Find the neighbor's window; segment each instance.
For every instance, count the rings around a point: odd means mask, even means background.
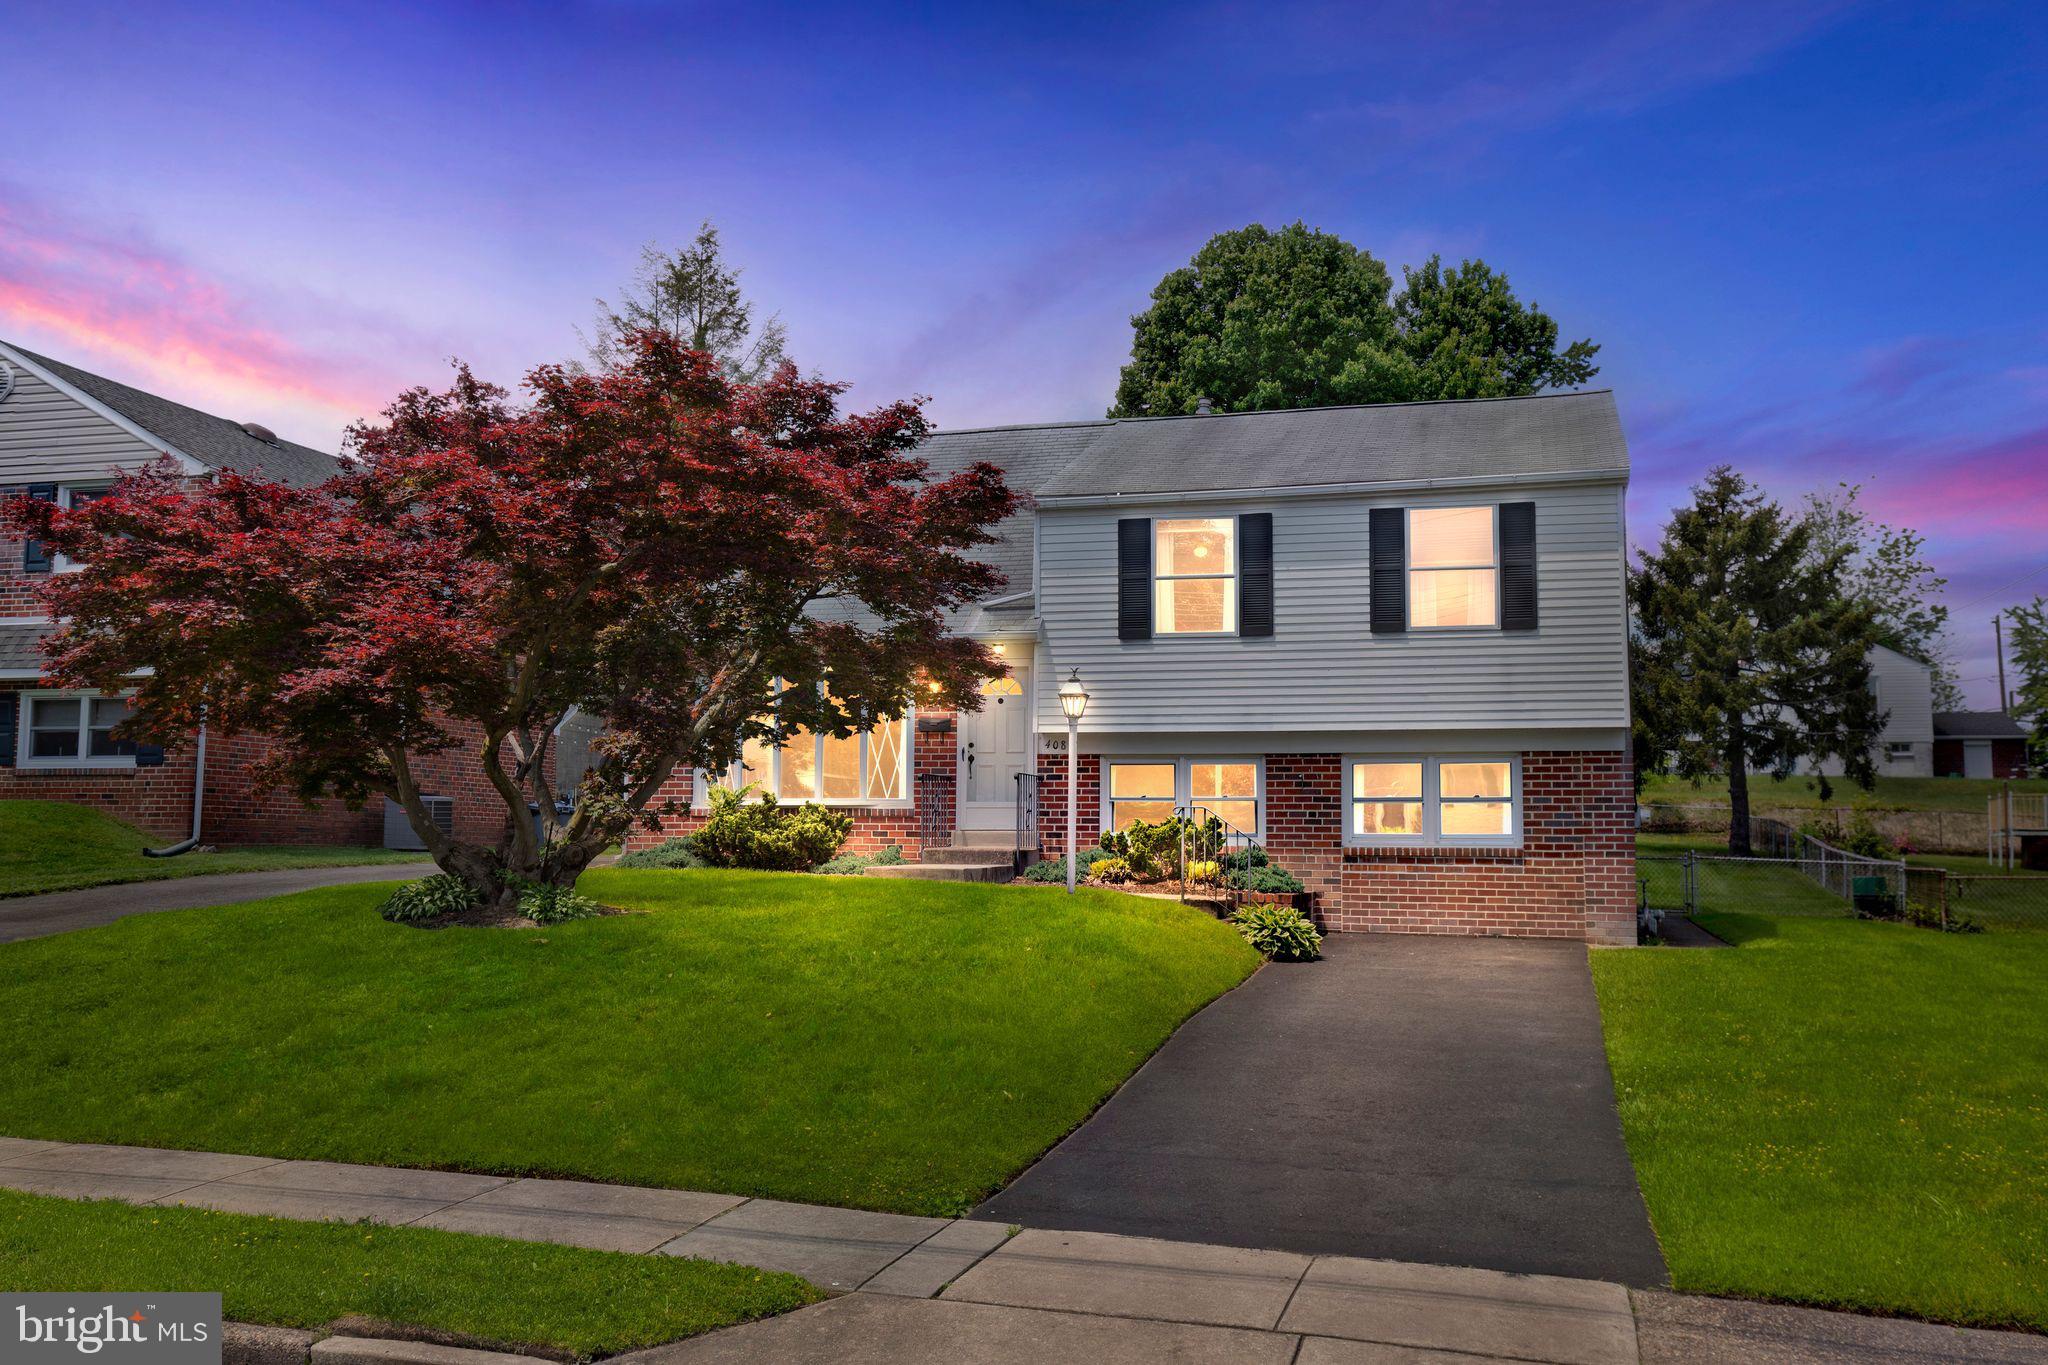
[[[1508,844],[1520,836],[1516,812],[1516,762],[1510,758],[1451,758],[1352,759],[1346,763],[1347,841],[1352,843],[1417,842]]]
[[[1228,634],[1236,631],[1235,518],[1224,518],[1160,519],[1154,522],[1155,632],[1159,634]]]
[[[59,505],[69,510],[80,510],[105,497],[111,492],[111,488],[103,486],[86,488],[67,486],[59,488]],[[63,573],[74,572],[83,568],[84,563],[59,553],[53,556],[52,563],[56,572]]]
[[[743,744],[740,764],[727,776],[725,784],[736,787],[749,783],[785,802],[819,802],[829,804],[870,804],[907,799],[908,719],[906,715],[879,722],[869,730],[844,737],[816,734],[802,727],[790,726],[778,744],[764,739],[749,739]]]
[[[137,750],[133,741],[115,739],[112,731],[131,715],[129,699],[78,694],[50,695],[29,694],[25,699],[21,761],[28,766],[130,766]]]
[[[1498,625],[1498,573],[1494,506],[1455,508],[1412,508],[1408,515],[1408,585],[1409,625],[1414,628],[1461,627],[1490,627]]]

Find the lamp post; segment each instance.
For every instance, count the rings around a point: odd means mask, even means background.
[[[1067,793],[1066,888],[1069,894],[1074,893],[1078,858],[1077,837],[1078,744],[1078,724],[1085,712],[1089,697],[1082,685],[1076,667],[1068,680],[1060,684],[1058,694],[1061,708],[1067,719],[1068,740],[1067,745],[1068,767]]]

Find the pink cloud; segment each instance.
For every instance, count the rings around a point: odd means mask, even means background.
[[[316,410],[325,417],[346,420],[373,414],[416,377],[404,377],[386,362],[391,340],[374,320],[360,320],[367,339],[361,348],[305,344],[292,339],[276,320],[289,306],[209,274],[136,229],[112,228],[40,203],[13,186],[0,184],[0,326],[8,338],[58,350],[59,358],[147,372],[174,396],[205,404],[233,400]],[[320,308],[315,328],[325,336],[346,319],[347,308]]]
[[[1893,472],[1871,482],[1864,496],[1875,516],[1911,526],[1929,534],[1970,539],[1989,535],[2020,534],[2032,539],[2040,535],[2048,502],[2048,427],[2040,427],[1970,447],[1930,452],[1923,460],[1893,465]]]

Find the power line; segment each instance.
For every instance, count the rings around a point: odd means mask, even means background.
[[[2036,573],[2048,568],[2048,560],[2024,571],[2011,579],[1960,603],[1949,604],[1950,611],[1956,611],[2004,592],[2009,588],[2022,582]]]

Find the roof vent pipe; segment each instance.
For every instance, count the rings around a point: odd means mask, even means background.
[[[1196,415],[1206,416],[1213,415],[1211,401],[1207,396],[1198,396],[1196,400]]]

